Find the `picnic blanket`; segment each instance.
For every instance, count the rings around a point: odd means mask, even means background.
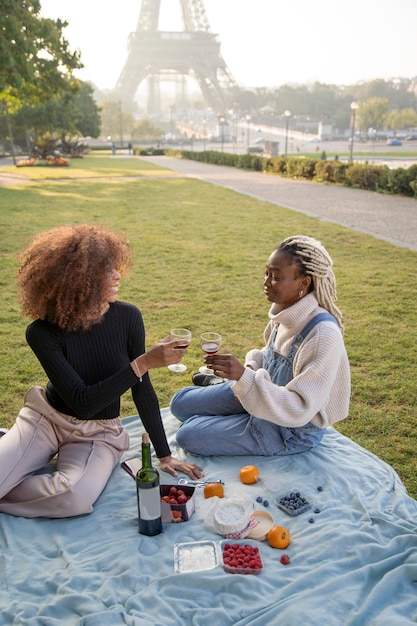
[[[165,524],[163,533],[153,538],[138,534],[137,506],[134,480],[118,465],[91,515],[60,520],[26,519],[0,514],[0,626],[49,626],[58,625],[107,626],[252,625],[400,626],[417,623],[417,502],[409,496],[395,471],[380,459],[333,429],[329,429],[317,449],[298,455],[278,458],[250,457],[189,457],[203,466],[206,480],[224,480],[226,497],[252,497],[255,508],[262,508],[255,498],[267,499],[274,522],[287,528],[291,535],[291,543],[285,551],[292,559],[289,565],[280,564],[281,550],[270,547],[267,541],[258,542],[264,567],[259,575],[229,574],[220,564],[209,570],[177,574],[174,569],[174,545],[190,542],[222,541],[222,537],[206,526],[202,513],[205,502],[202,488],[196,488],[196,509],[189,522]],[[239,481],[239,468],[250,463],[257,465],[266,483],[284,493],[295,488],[312,503],[312,509],[292,518],[274,505],[277,495],[260,484],[244,485]],[[142,427],[137,415],[123,420],[131,438],[131,447],[125,458],[139,456]],[[182,458],[188,458],[174,442],[178,421],[164,408],[163,418],[173,453]],[[161,472],[161,483],[176,484],[176,479]]]

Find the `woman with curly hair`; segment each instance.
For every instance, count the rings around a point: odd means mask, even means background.
[[[46,388],[31,387],[25,395],[24,405],[10,431],[0,438],[0,512],[18,516],[60,518],[90,513],[114,468],[129,445],[129,438],[119,418],[121,396],[130,388],[142,422],[151,439],[162,470],[176,476],[178,470],[195,479],[202,476],[201,468],[196,465],[180,461],[172,457],[163,426],[157,397],[147,372],[151,369],[166,366],[180,361],[187,349],[166,338],[146,350],[144,325],[140,311],[134,305],[117,301],[119,281],[131,264],[128,244],[115,232],[94,225],[61,226],[39,234],[22,254],[18,280],[23,313],[34,321],[27,327],[26,338],[48,377]],[[56,471],[51,474],[35,474],[57,454]]]
[[[350,369],[343,338],[342,314],[336,304],[336,281],[332,268],[333,262],[327,251],[319,241],[307,236],[294,236],[286,239],[274,250],[267,260],[263,284],[265,296],[270,303],[269,320],[264,332],[265,347],[248,351],[243,364],[231,354],[218,354],[205,357],[205,361],[214,369],[215,376],[194,375],[193,380],[197,386],[181,389],[171,400],[171,412],[182,422],[177,433],[177,441],[186,451],[200,455],[255,455],[272,456],[295,454],[313,448],[319,444],[327,427],[348,416],[350,395]]]

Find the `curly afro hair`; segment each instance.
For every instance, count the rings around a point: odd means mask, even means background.
[[[19,257],[21,264],[17,274],[20,300],[23,314],[32,319],[41,319],[57,325],[61,329],[69,331],[80,329],[88,329],[91,325],[100,321],[106,309],[105,295],[108,283],[109,274],[115,269],[123,276],[131,264],[129,246],[123,236],[99,226],[83,224],[78,226],[65,225],[37,234]]]

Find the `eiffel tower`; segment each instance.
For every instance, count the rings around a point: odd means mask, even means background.
[[[125,110],[132,110],[135,94],[141,82],[148,78],[148,113],[160,113],[160,84],[163,76],[172,75],[183,78],[188,75],[196,79],[207,107],[220,114],[233,105],[240,90],[226,65],[220,51],[220,44],[216,36],[210,32],[210,26],[204,6],[203,0],[179,0],[183,27],[183,31],[159,31],[158,26],[161,4],[161,0],[142,0],[141,9],[136,31],[129,35],[127,59],[115,87],[115,94]]]

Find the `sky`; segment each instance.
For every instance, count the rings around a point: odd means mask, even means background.
[[[235,80],[242,87],[276,87],[286,84],[309,84],[315,82],[340,85],[381,78],[405,77],[412,78],[417,76],[417,0],[326,0],[203,0],[212,33],[219,34],[222,56]],[[62,18],[69,22],[65,35],[72,50],[79,50],[85,67],[78,75],[82,80],[91,81],[100,89],[113,89],[127,58],[127,41],[129,33],[136,30],[142,0],[41,0],[43,17]],[[182,30],[179,14],[180,0],[161,0],[159,30]]]

